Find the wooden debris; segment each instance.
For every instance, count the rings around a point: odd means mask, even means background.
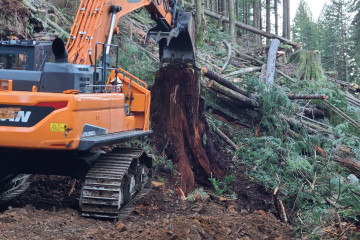
[[[243,68],[239,70],[232,72],[228,74],[224,75],[224,77],[228,77],[233,76],[241,75],[254,72],[260,71],[263,68],[259,67],[250,67],[246,68]]]
[[[237,150],[240,148],[228,137],[218,128],[216,128],[215,131],[218,135],[220,137],[227,143],[236,150]]]
[[[282,222],[287,223],[288,221],[287,215],[285,209],[285,208],[282,201],[278,199],[279,190],[280,186],[277,186],[274,191],[273,194],[273,201],[277,212],[279,217]]]
[[[290,93],[286,94],[288,98],[292,100],[299,99],[314,99],[325,100],[329,97],[324,94],[293,94]]]
[[[152,186],[156,188],[159,188],[165,186],[165,184],[161,182],[156,181],[152,181]]]
[[[276,56],[278,48],[280,44],[280,41],[277,39],[273,39],[271,43],[270,49],[269,49],[267,66],[266,75],[266,82],[267,86],[269,86],[273,85],[275,72],[276,68]]]
[[[232,51],[232,47],[231,47],[230,43],[229,43],[225,40],[223,40],[223,41],[227,47],[228,49],[228,55],[224,65],[223,66],[220,72],[219,72],[220,74],[225,70],[228,65],[231,58]]]
[[[278,39],[282,42],[291,46],[296,49],[300,49],[301,47],[301,45],[288,39],[274,34],[268,33],[252,26],[248,25],[238,21],[235,21],[235,25],[238,27],[250,32],[263,36],[270,39]],[[218,19],[220,19],[224,22],[229,22],[229,18],[225,17],[214,12],[208,10],[204,10],[205,15]]]
[[[218,93],[220,93],[239,103],[241,103],[249,107],[251,107],[255,108],[259,107],[258,103],[254,100],[250,98],[232,90],[222,85],[217,83],[214,81],[208,81],[208,85],[207,83],[208,88],[209,88]]]
[[[237,86],[227,79],[216,73],[217,72],[212,71],[206,67],[202,67],[201,70],[202,75],[203,75],[208,78],[215,81],[232,90],[245,96],[249,97],[249,95],[246,90],[243,89]]]

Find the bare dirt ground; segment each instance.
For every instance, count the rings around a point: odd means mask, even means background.
[[[62,177],[51,177],[38,176],[29,190],[20,197],[0,209],[0,239],[116,239],[190,239],[194,240],[199,239],[290,239],[291,228],[277,220],[274,215],[261,209],[252,209],[246,200],[224,200],[211,194],[193,201],[183,200],[169,184],[158,187],[153,187],[149,195],[139,201],[136,207],[130,216],[122,222],[114,222],[83,218],[79,213],[78,202],[80,186],[79,181],[76,185],[75,191],[69,196],[73,183],[73,179]]]

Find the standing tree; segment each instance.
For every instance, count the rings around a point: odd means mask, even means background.
[[[234,4],[234,0],[228,0],[228,5],[229,21],[229,31],[231,38],[232,41],[235,41],[235,15]],[[237,1],[239,0],[235,0]]]
[[[288,0],[283,0],[283,37],[290,39],[290,10],[289,12],[290,6],[290,1]]]
[[[277,35],[279,34],[278,29],[279,28],[278,25],[278,18],[279,20],[278,11],[278,0],[274,0],[274,10],[275,26],[275,34]]]
[[[320,48],[323,60],[323,65],[326,70],[336,70],[338,74],[338,78],[344,81],[349,81],[350,79],[349,69],[354,67],[354,61],[349,62],[349,59],[351,43],[349,36],[349,30],[350,16],[347,10],[349,6],[345,0],[333,0],[330,5],[325,5],[322,11],[318,22],[320,37]]]
[[[317,25],[313,20],[311,11],[309,7],[305,1],[301,0],[297,9],[292,30],[293,41],[300,43],[305,50],[319,50],[319,34],[318,30]]]
[[[270,0],[266,0],[266,32],[269,33],[271,32],[271,23],[270,12],[271,8],[270,3],[271,1]],[[267,45],[270,45],[271,41],[268,37],[266,41]]]
[[[253,26],[258,29],[260,29],[261,25],[261,15],[260,6],[261,0],[253,0]],[[261,37],[259,35],[255,34],[255,42],[259,45],[261,45]]]

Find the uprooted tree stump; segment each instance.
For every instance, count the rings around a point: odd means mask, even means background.
[[[184,67],[169,66],[160,69],[157,73],[155,83],[152,89],[151,114],[153,134],[152,137],[159,152],[163,153],[176,164],[178,170],[181,176],[181,189],[187,194],[193,189],[196,179],[200,181],[208,181],[212,173],[214,177],[220,177],[224,174],[222,168],[214,161],[215,157],[215,146],[209,133],[209,128],[202,113],[204,109],[202,101],[200,101],[200,84],[199,80],[200,74],[193,69]]]
[[[296,78],[300,80],[311,80],[316,81],[320,80],[323,81],[326,79],[324,73],[321,63],[321,56],[319,51],[313,51],[299,50],[290,56],[290,61],[292,62],[296,62],[297,64],[297,68],[295,74]]]

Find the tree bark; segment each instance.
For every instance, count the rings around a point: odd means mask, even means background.
[[[274,9],[275,25],[275,35],[279,35],[278,28],[278,18],[279,20],[278,15],[278,0],[274,0]]]
[[[360,165],[357,159],[356,160],[356,156],[351,150],[351,149],[345,146],[339,145],[336,149],[334,153],[334,157],[333,160],[342,166],[348,169],[350,173],[354,174],[356,177],[360,178]]]
[[[151,115],[153,132],[152,137],[158,151],[165,154],[168,159],[172,159],[178,170],[181,176],[180,188],[187,194],[193,189],[195,181],[195,177],[203,182],[207,182],[212,173],[216,178],[222,177],[224,172],[219,166],[216,161],[217,156],[213,149],[208,146],[214,146],[212,138],[203,113],[204,107],[200,99],[200,84],[198,74],[199,73],[193,69],[173,66],[171,67],[161,68],[156,75],[155,83],[152,88],[151,95],[151,102],[152,108]]]
[[[264,31],[258,29],[252,26],[236,21],[235,22],[235,26],[259,35],[272,39],[276,38],[280,40],[282,42],[291,46],[296,49],[298,49],[300,48],[300,44],[290,41],[290,40],[280,36],[273,34],[269,34]],[[229,19],[211,11],[207,10],[205,10],[204,13],[208,16],[218,19],[220,19],[224,22],[229,22]]]
[[[235,42],[235,19],[234,0],[228,0],[228,6],[229,22],[229,31],[231,39],[231,41]]]
[[[329,97],[324,94],[286,94],[288,98],[292,100],[299,99],[315,99],[324,100],[328,98]]]
[[[270,10],[271,8],[270,4],[270,0],[266,0],[266,32],[270,34],[271,30]],[[266,45],[270,45],[271,42],[270,39],[267,39],[266,43],[268,44]]]
[[[196,21],[197,39],[197,43],[202,44],[203,40],[204,40],[203,23],[203,13],[202,0],[195,0],[196,2]]]
[[[202,75],[203,75],[208,78],[215,81],[224,86],[228,88],[245,96],[249,97],[249,95],[246,90],[243,89],[237,86],[227,79],[216,73],[217,72],[212,71],[206,67],[202,67],[201,70]]]
[[[224,76],[224,77],[228,77],[232,76],[241,75],[253,72],[260,71],[261,69],[261,67],[247,67],[249,68],[244,68],[230,73],[225,75]]]
[[[208,83],[208,87],[214,91],[218,93],[222,94],[231,99],[239,103],[245,104],[245,105],[250,107],[255,108],[259,107],[258,103],[254,100],[241,94],[219,84],[213,81],[209,81]]]
[[[260,0],[253,0],[253,25],[255,29],[259,29],[260,31],[260,24],[261,26],[260,20],[261,22],[260,17],[261,13],[260,12]],[[257,34],[255,34],[254,39],[255,37],[255,41],[259,46],[261,43],[261,39],[259,35]]]
[[[266,75],[266,84],[269,85],[273,85],[276,68],[276,56],[278,48],[280,44],[280,41],[277,39],[273,39],[271,43],[270,49],[269,49],[267,66]]]
[[[289,39],[288,26],[288,25],[290,21],[288,12],[289,0],[283,0],[283,35],[281,35],[285,38]]]

